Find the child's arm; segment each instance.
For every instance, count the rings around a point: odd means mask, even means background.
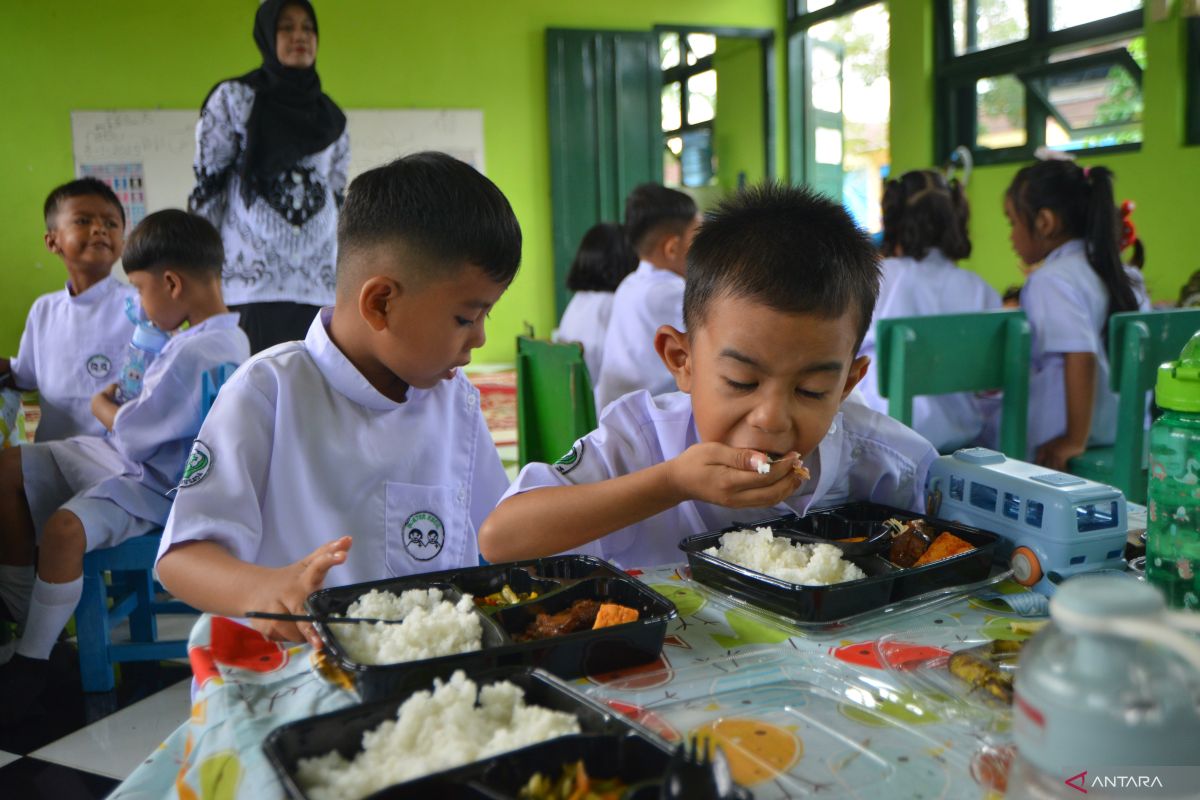
[[[91,410],[95,417],[104,425],[105,429],[112,432],[115,419],[120,407],[115,400],[115,393],[118,385],[113,383],[93,396],[91,403]]]
[[[1063,354],[1064,366],[1064,386],[1066,403],[1067,429],[1063,435],[1044,443],[1038,448],[1035,458],[1035,463],[1060,471],[1065,470],[1069,460],[1085,451],[1090,433],[1095,393],[1096,363],[1095,355],[1090,352],[1069,352]]]
[[[172,548],[158,560],[157,571],[164,586],[176,597],[202,611],[239,618],[251,610],[279,613],[305,614],[304,602],[311,593],[322,588],[328,571],[345,561],[352,539],[347,536],[319,547],[305,558],[285,567],[269,568],[241,561],[218,543],[211,541],[184,542]],[[250,624],[269,638],[287,641],[307,641],[317,647],[322,643],[312,625],[254,619]]]
[[[660,513],[684,501],[699,500],[727,507],[770,507],[793,495],[802,481],[792,469],[799,456],[773,464],[767,474],[758,473],[756,464],[766,456],[748,449],[736,449],[720,443],[702,443],[691,446],[678,457],[631,473],[590,483],[539,488],[511,496],[500,504],[480,528],[479,541],[482,556],[492,562],[541,557],[569,550]]]

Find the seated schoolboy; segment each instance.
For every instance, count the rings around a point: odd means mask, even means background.
[[[688,535],[825,506],[865,499],[921,512],[925,476],[937,452],[917,433],[860,403],[842,403],[866,370],[868,358],[855,356],[871,317],[880,279],[876,250],[840,206],[805,189],[767,184],[730,198],[703,224],[690,251],[684,307],[687,333],[665,325],[656,332],[655,348],[681,391],[655,397],[645,391],[628,394],[604,410],[598,429],[580,439],[556,465],[529,463],[481,529],[480,546],[485,559],[500,561],[571,551],[594,554],[628,568],[680,561],[677,541]],[[807,481],[793,468],[802,460],[812,475]],[[768,459],[778,459],[763,475],[757,468]]]
[[[654,336],[660,325],[668,325],[683,330],[682,306],[688,250],[700,221],[695,203],[687,194],[652,183],[637,186],[626,199],[625,232],[640,261],[636,269],[621,282],[614,295],[611,314],[603,346],[604,356],[598,376],[593,374],[596,407],[599,412],[609,403],[629,392],[644,389],[655,395],[675,389],[671,374],[654,352]]]
[[[23,507],[3,522],[5,540],[23,536],[31,565],[35,531],[38,545],[37,570],[22,637],[12,661],[0,669],[0,721],[13,721],[25,711],[45,686],[47,661],[57,637],[74,611],[82,592],[83,554],[99,547],[111,547],[165,524],[172,503],[168,494],[179,480],[201,421],[202,374],[224,363],[239,363],[249,357],[249,342],[222,300],[220,275],[224,258],[220,235],[207,220],[177,209],[151,213],[132,231],[123,263],[148,318],[163,330],[177,331],[147,368],[140,393],[118,406],[115,382],[93,397],[93,412],[109,433],[103,437],[81,436],[22,447]]]
[[[91,412],[91,398],[115,379],[122,355],[134,329],[125,312],[125,300],[135,292],[111,276],[112,265],[121,257],[124,240],[125,217],[120,201],[106,184],[91,177],[65,183],[51,191],[44,204],[45,242],[48,250],[63,260],[69,277],[65,289],[38,297],[30,309],[15,358],[0,358],[0,382],[6,381],[21,391],[39,391],[41,416],[36,435],[38,442],[61,439],[80,434],[103,435],[104,428]]]
[[[361,174],[352,182],[339,219],[336,302],[316,315],[305,341],[280,344],[255,356],[226,383],[200,431],[163,537],[156,569],[170,592],[200,610],[237,617],[251,611],[303,613],[304,599],[329,577],[337,585],[479,564],[476,531],[508,483],[480,409],[478,392],[460,370],[484,341],[485,318],[518,271],[521,243],[519,224],[500,189],[470,166],[441,153],[419,153]],[[258,630],[279,639],[317,641],[309,626],[253,621]]]

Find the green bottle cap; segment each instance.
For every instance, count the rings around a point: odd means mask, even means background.
[[[1155,402],[1161,407],[1175,411],[1190,412],[1200,412],[1200,332],[1197,332],[1184,347],[1179,360],[1162,364],[1158,370],[1155,392]]]

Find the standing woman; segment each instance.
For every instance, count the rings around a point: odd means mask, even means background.
[[[332,303],[334,294],[337,214],[347,182],[349,147],[345,114],[322,90],[315,64],[318,37],[315,13],[308,0],[265,0],[255,15],[254,38],[263,60],[262,66],[242,76],[217,83],[205,100],[197,129],[194,168],[197,182],[189,199],[189,209],[209,219],[221,233],[226,255],[222,284],[226,301],[239,314],[254,353],[283,341],[303,339],[319,307]]]

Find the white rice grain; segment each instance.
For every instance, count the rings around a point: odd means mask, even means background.
[[[354,662],[367,665],[392,664],[480,650],[482,645],[482,626],[471,595],[465,593],[455,605],[444,598],[440,588],[407,590],[399,596],[390,592],[373,590],[362,596],[348,607],[346,616],[378,619],[403,620],[400,624],[379,623],[335,624],[331,626],[338,641]]]
[[[456,671],[448,683],[436,680],[433,691],[416,692],[399,707],[396,720],[389,720],[363,735],[363,750],[350,761],[335,751],[299,762],[296,776],[311,800],[357,800],[380,789],[553,738],[581,732],[578,721],[572,714],[525,704],[522,690],[506,680],[479,688],[460,671]]]
[[[839,547],[827,544],[795,544],[785,537],[774,537],[771,527],[759,527],[753,530],[748,529],[726,533],[721,537],[720,546],[707,549],[705,553],[763,574],[796,584],[809,585],[826,585],[865,578],[866,574],[859,567],[843,558]]]

